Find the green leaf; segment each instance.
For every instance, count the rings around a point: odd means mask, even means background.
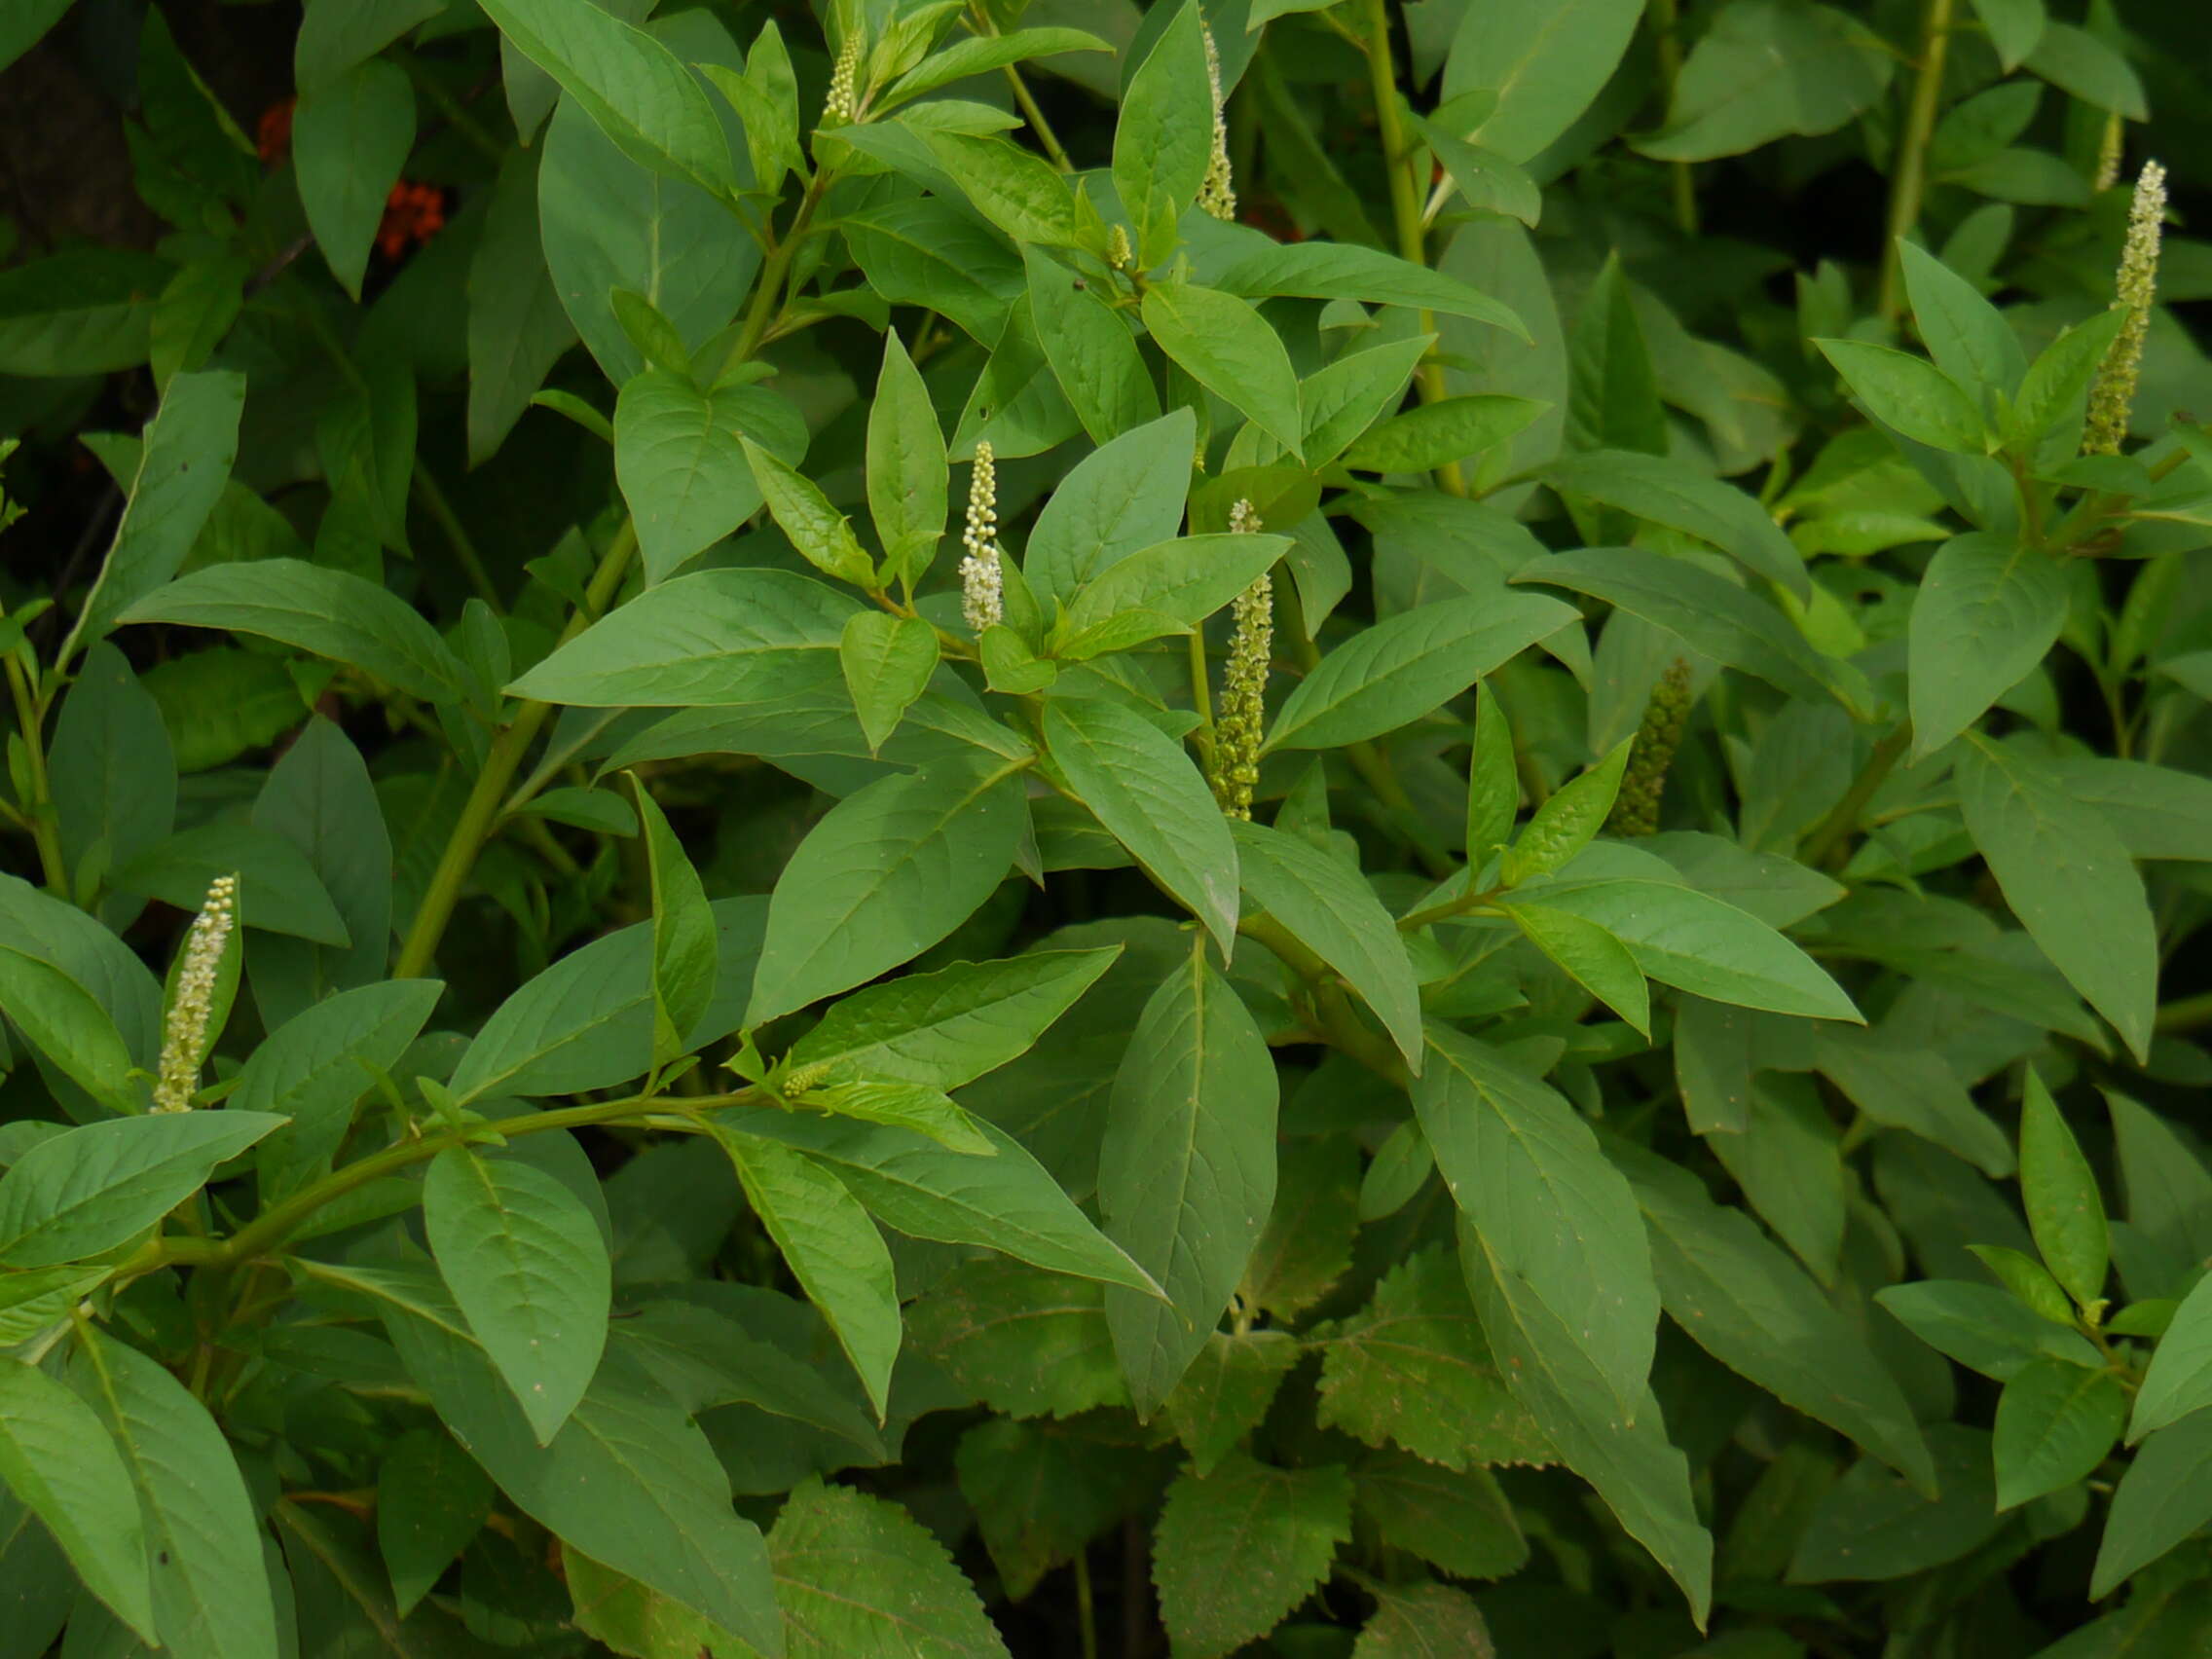
[[[1870,1120],[1885,1126],[1905,1129],[1971,1161],[1995,1179],[2012,1174],[2015,1164],[2011,1147],[2003,1130],[1977,1106],[1944,1056],[1879,1030],[1859,1031],[1825,1025],[1814,1034],[1814,1057],[1818,1068]]]
[[[1950,454],[1982,455],[1988,446],[1988,432],[1972,398],[1936,365],[1895,349],[1857,341],[1825,339],[1814,341],[1868,413],[1908,439]]]
[[[1889,82],[1892,62],[1882,41],[1845,12],[1807,0],[1732,0],[1715,17],[1677,77],[1666,121],[1660,132],[1637,144],[1643,154],[1664,160],[1694,162],[1740,154],[1788,134],[1818,135],[1843,126],[1874,102]]]
[[[0,945],[0,1008],[25,1040],[86,1092],[117,1113],[138,1110],[144,1088],[129,1078],[133,1058],[107,1011],[84,984],[62,968],[8,945]]]
[[[1992,391],[2009,398],[2019,387],[2029,365],[2011,327],[1976,287],[1908,238],[1899,242],[1900,266],[1918,332],[1940,369],[1957,385],[1986,398]]]
[[[2075,797],[2095,808],[2120,837],[2131,858],[2203,862],[2212,857],[2212,779],[2169,767],[2118,757],[2061,758],[2058,773]]]
[[[1289,537],[1252,534],[1218,534],[1175,538],[1132,553],[1106,569],[1074,595],[1062,626],[1072,637],[1099,629],[1133,612],[1149,612],[1183,628],[1193,628],[1228,605],[1273,566],[1294,545]]]
[[[2212,1171],[2165,1121],[2125,1096],[2106,1088],[2120,1179],[2125,1196],[2128,1223],[2169,1260],[2194,1264],[2212,1261]]]
[[[976,1120],[942,1091],[926,1085],[903,1082],[855,1081],[811,1086],[788,1098],[793,1107],[913,1132],[962,1156],[990,1157],[997,1149],[977,1124]]]
[[[1075,247],[1079,241],[1073,199],[1068,183],[1042,158],[1000,138],[931,129],[922,134],[931,154],[980,214],[1018,243]]]
[[[1546,1440],[1504,1382],[1480,1326],[1456,1259],[1449,1250],[1426,1250],[1406,1258],[1382,1277],[1368,1308],[1336,1326],[1324,1351],[1317,1390],[1318,1420],[1378,1448],[1393,1442],[1426,1462],[1458,1472],[1504,1463],[1540,1464],[1553,1460]]]
[[[1246,299],[1279,295],[1318,299],[1345,299],[1404,307],[1484,322],[1528,339],[1528,331],[1511,310],[1460,279],[1367,246],[1316,240],[1262,248],[1235,262],[1215,282],[1218,289]]]
[[[1614,250],[1582,301],[1571,331],[1569,360],[1571,387],[1567,428],[1568,446],[1578,450],[1614,450],[1664,456],[1668,448],[1666,421],[1649,350],[1636,313],[1634,294]]]
[[[794,459],[805,449],[806,431],[784,401],[756,387],[736,386],[703,391],[682,373],[652,366],[623,385],[613,416],[616,477],[631,512],[648,583],[664,580],[696,554],[739,528],[763,502],[744,447],[749,436],[763,441],[773,453]]]
[[[1044,731],[1049,756],[1077,795],[1162,887],[1205,925],[1226,956],[1233,950],[1237,917],[1238,863],[1235,846],[1219,807],[1184,749],[1146,719],[1120,704],[1099,699],[1053,698],[1045,705]]]
[[[1980,1430],[1950,1423],[1934,1424],[1926,1435],[1936,1459],[1940,1495],[1932,1500],[1871,1458],[1862,1458],[1823,1494],[1801,1535],[1788,1567],[1788,1582],[1880,1581],[1903,1577],[1964,1557],[1983,1543],[2002,1522],[1994,1503],[1989,1437]]]
[[[801,555],[827,574],[872,590],[876,585],[874,564],[856,539],[848,520],[833,507],[819,487],[778,457],[742,435],[739,442],[772,516]]]
[[[1649,1373],[1660,1299],[1641,1220],[1629,1185],[1604,1156],[1589,1126],[1556,1091],[1473,1039],[1437,1024],[1429,1030],[1433,1057],[1413,1089],[1415,1107],[1449,1190],[1500,1272],[1512,1274],[1522,1293],[1539,1298],[1561,1330],[1572,1332],[1594,1375],[1604,1380],[1622,1419],[1633,1416]]]
[[[1278,1180],[1274,1204],[1249,1260],[1237,1293],[1239,1302],[1255,1313],[1264,1309],[1278,1328],[1321,1302],[1350,1273],[1357,1233],[1360,1175],[1356,1146],[1346,1136],[1331,1134],[1286,1140],[1278,1150]]]
[[[224,253],[198,260],[181,268],[161,292],[149,327],[150,366],[157,387],[165,390],[178,372],[201,370],[234,325],[242,307],[244,282],[252,276],[251,266],[237,255]]]
[[[2212,1402],[2212,1278],[2200,1279],[2180,1304],[2155,1350],[2135,1399],[2126,1434],[2130,1444],[2186,1417]]]
[[[487,1019],[453,1073],[449,1086],[462,1105],[496,1091],[508,1095],[559,1095],[613,1087],[651,1068],[654,1020],[652,981],[653,933],[647,922],[603,937],[569,954],[514,991]],[[694,1051],[739,1028],[765,922],[765,903],[756,897],[715,902],[719,960],[714,1002],[683,1046]]]
[[[1497,102],[1467,136],[1516,162],[1529,162],[1562,136],[1592,104],[1623,56],[1642,10],[1632,0],[1516,0],[1511,4],[1468,10],[1461,15],[1447,56],[1442,91],[1447,101],[1471,92],[1494,92]]]
[[[1345,354],[1304,378],[1300,386],[1307,463],[1316,468],[1325,465],[1378,421],[1399,408],[1410,377],[1435,343],[1435,335],[1422,334]]]
[[[1514,737],[1502,702],[1488,684],[1478,686],[1469,784],[1464,849],[1468,863],[1479,871],[1510,838],[1520,803],[1520,786],[1516,764]]]
[[[1302,680],[1273,719],[1267,749],[1333,749],[1390,731],[1429,714],[1537,641],[1548,638],[1576,621],[1572,608],[1542,596],[1493,592],[1487,596],[1444,599],[1423,605],[1368,627],[1333,650]]]
[[[1081,52],[1113,51],[1109,43],[1084,30],[1062,27],[1038,27],[961,39],[935,53],[905,74],[875,101],[883,109],[962,79],[1032,59]]]
[[[1088,434],[1099,444],[1160,417],[1159,399],[1133,336],[1123,318],[1081,277],[1031,246],[1026,252],[1030,302],[1039,342],[1057,381]]]
[[[896,331],[886,329],[884,354],[869,413],[866,436],[866,484],[872,523],[885,553],[886,568],[911,583],[928,571],[944,531],[947,506],[946,447],[928,389]]]
[[[2035,50],[2046,27],[2047,18],[2043,0],[1972,0],[1973,10],[1998,53],[2001,67],[2009,74]]]
[[[1533,944],[1562,971],[1645,1035],[1649,1033],[1649,992],[1645,977],[1632,951],[1608,931],[1569,912],[1535,903],[1504,903],[1500,906]]]
[[[124,624],[160,623],[220,629],[267,638],[358,668],[401,692],[436,704],[459,703],[466,694],[468,672],[423,616],[383,587],[347,572],[288,558],[211,566],[193,571],[136,600],[115,619]]]
[[[1193,1471],[1202,1479],[1263,1419],[1283,1381],[1302,1356],[1299,1343],[1285,1331],[1264,1330],[1234,1334],[1214,1331],[1163,1407],[1178,1439],[1190,1454]]]
[[[416,25],[440,12],[439,0],[365,0],[359,4],[333,3],[329,0],[313,0],[306,9],[294,48],[294,79],[303,92],[331,80],[386,48]]]
[[[1014,330],[1013,313],[1025,309],[1023,262],[993,230],[963,208],[937,197],[907,196],[880,203],[838,221],[848,247],[874,291],[890,304],[926,306],[942,313],[980,343],[998,348],[997,373],[1007,374],[1019,350],[1009,352],[1010,341],[1027,345],[1025,367],[1031,374],[1044,366],[1029,326]],[[1058,413],[1068,420],[1063,436],[1074,431],[1074,418],[1061,402]],[[1002,444],[1002,458],[1035,451]],[[1011,397],[995,395],[987,404],[996,414]]]
[[[988,898],[1010,868],[1027,822],[1026,798],[1014,770],[995,756],[979,755],[942,761],[922,772],[886,777],[843,798],[818,823],[786,863],[771,900],[759,969],[745,1022],[750,1027],[863,982],[907,961],[951,933]]]
[[[873,1222],[838,1177],[802,1153],[777,1141],[726,1127],[720,1120],[710,1120],[710,1131],[731,1159],[751,1204],[809,1298],[823,1313],[867,1391],[880,1421],[886,1412],[891,1372],[900,1348],[902,1326],[891,1257]]]
[[[1714,1001],[1820,1019],[1862,1020],[1850,999],[1829,976],[1786,938],[1743,910],[1687,886],[1634,878],[1577,877],[1571,874],[1536,881],[1518,891],[1517,900],[1567,910],[1620,938],[1645,975]]]
[[[2020,384],[2007,431],[2009,443],[2031,444],[2053,433],[2062,424],[2079,419],[2087,389],[2130,313],[2125,307],[2114,306],[2061,332],[2034,360]]]
[[[40,39],[68,10],[71,0],[29,0],[26,4],[10,12],[0,29],[0,69],[5,69],[37,44]]]
[[[1351,1659],[1442,1659],[1448,1655],[1479,1655],[1491,1650],[1490,1631],[1476,1604],[1464,1592],[1441,1583],[1415,1583],[1395,1586],[1378,1585],[1375,1591],[1378,1605],[1351,1650]]]
[[[101,1421],[78,1396],[32,1365],[12,1360],[0,1362],[0,1479],[47,1526],[85,1584],[116,1616],[150,1642],[158,1640],[138,1500],[130,1476]]]
[[[2115,1493],[2092,1573],[2089,1595],[2098,1600],[2196,1532],[2212,1516],[2212,1413],[2198,1412],[2148,1437],[2137,1449]]]
[[[1371,1521],[1385,1544],[1408,1551],[1459,1578],[1501,1579],[1520,1569],[1530,1554],[1511,1503],[1487,1468],[1451,1471],[1405,1452],[1391,1450],[1363,1458],[1355,1470],[1355,1505],[1363,1518]]]
[[[1183,517],[1197,437],[1196,418],[1189,408],[1179,408],[1100,447],[1070,469],[1038,516],[1024,551],[1023,573],[1042,603],[1055,595],[1067,600],[1113,566],[1135,553],[1175,537]]]
[[[1139,1416],[1149,1418],[1172,1392],[1230,1302],[1272,1204],[1275,1189],[1276,1077],[1262,1033],[1233,988],[1196,948],[1161,984],[1139,1015],[1116,1080],[1100,1159],[1099,1191],[1106,1232],[1167,1294],[1166,1304],[1127,1289],[1108,1288],[1105,1308],[1115,1346]]]
[[[2041,1354],[2076,1365],[2093,1368],[2101,1362],[2096,1350],[2081,1334],[2044,1319],[2008,1291],[1993,1285],[1965,1281],[1934,1280],[1887,1287],[1877,1292],[1875,1300],[1929,1345],[1963,1365],[2002,1382],[2008,1381]]]
[[[641,166],[687,180],[713,195],[733,193],[736,183],[726,138],[705,91],[674,54],[649,34],[596,7],[563,4],[561,0],[492,0],[484,9],[500,31],[522,54],[552,77],[622,152]]]
[[[1074,1417],[1101,1405],[1127,1404],[1097,1283],[1043,1272],[1000,1257],[963,1263],[907,1309],[908,1343],[913,1351],[943,1367],[957,1386],[998,1411],[1016,1418]]]
[[[895,1502],[812,1479],[796,1489],[784,1505],[769,1540],[786,1625],[786,1652],[793,1659],[898,1659],[923,1639],[933,1659],[1006,1659],[1006,1649],[975,1592],[937,1537]]]
[[[1136,235],[1138,264],[1147,271],[1163,264],[1176,248],[1178,222],[1197,197],[1207,170],[1213,136],[1214,97],[1209,87],[1203,24],[1197,10],[1185,6],[1174,14],[1125,83],[1114,135],[1112,176],[1124,212]]]
[[[1121,951],[1115,949],[1034,951],[999,962],[963,963],[867,987],[836,1003],[792,1049],[788,1057],[793,1068],[819,1068],[824,1082],[884,1077],[954,1089],[1025,1053],[1113,963]]]
[[[1833,1307],[1818,1286],[1740,1210],[1714,1203],[1696,1177],[1639,1148],[1621,1146],[1618,1152],[1649,1227],[1654,1269],[1665,1309],[1680,1328],[1715,1358],[1792,1407],[1838,1429],[1926,1493],[1936,1491],[1936,1470],[1907,1399],[1863,1335]]]
[[[358,302],[369,257],[389,194],[412,150],[416,132],[415,92],[406,71],[394,62],[371,56],[320,86],[303,86],[293,118],[292,143],[299,192],[311,229],[340,285]]]
[[[913,616],[902,617],[880,611],[856,611],[847,621],[840,640],[839,662],[857,715],[871,750],[879,750],[895,731],[905,712],[926,688],[940,662],[940,648],[936,631],[927,620]]]
[[[146,428],[114,539],[62,654],[64,661],[80,646],[103,638],[125,610],[174,578],[221,496],[236,459],[246,378],[230,370],[172,375],[154,418]]]
[[[355,1102],[375,1086],[377,1073],[390,1073],[428,1019],[445,987],[440,980],[417,979],[381,982],[340,992],[300,1012],[258,1045],[240,1072],[224,1114],[273,1114],[288,1120],[260,1144],[257,1161],[264,1200],[288,1193],[327,1168],[350,1125]]]
[[[1588,595],[1672,632],[1700,652],[1757,677],[1788,694],[1818,703],[1846,701],[1838,666],[1824,657],[1781,612],[1723,576],[1679,558],[1636,548],[1606,548],[1549,554],[1513,576],[1516,582],[1541,582]]]
[[[543,701],[600,707],[707,707],[743,705],[782,689],[809,667],[810,653],[836,651],[846,623],[860,602],[808,576],[764,568],[706,571],[661,583],[628,602],[555,650],[507,688],[512,694]]]
[[[229,1445],[204,1407],[157,1362],[92,1330],[85,1330],[72,1356],[68,1382],[100,1420],[133,1483],[153,1564],[153,1625],[163,1650],[176,1659],[276,1659],[279,1651],[274,1608],[253,1505]]]
[[[2072,1486],[2093,1473],[2116,1443],[2127,1415],[2127,1396],[2119,1379],[2108,1369],[2088,1370],[2044,1355],[2029,1362],[2006,1383],[1996,1411],[1992,1450],[1997,1481],[1996,1505],[2002,1511]]]
[[[122,892],[159,898],[182,910],[195,911],[203,904],[213,881],[226,873],[239,875],[238,917],[243,923],[341,949],[352,943],[343,919],[304,853],[281,834],[245,824],[217,822],[179,831],[114,872],[113,885]]]
[[[2150,117],[2142,83],[2125,57],[2104,39],[2084,28],[2051,19],[2023,60],[2031,71],[2087,104],[2139,124]]]
[[[1229,826],[1237,849],[1239,879],[1246,894],[1347,982],[1378,1014],[1415,1073],[1421,1067],[1422,1042],[1419,984],[1406,946],[1390,915],[1359,873],[1338,858],[1294,835],[1245,821]]]
[[[1351,469],[1383,473],[1420,472],[1464,461],[1506,441],[1545,412],[1549,405],[1506,394],[1471,394],[1424,404],[1388,418],[1354,440],[1341,457],[1342,464]]]
[[[0,276],[0,373],[22,376],[96,375],[145,362],[156,297],[175,273],[171,264],[136,250],[84,247],[19,265]]]
[[[1802,556],[1758,501],[1731,484],[1699,473],[1682,462],[1666,457],[1604,449],[1559,456],[1545,469],[1546,479],[1559,489],[1700,538],[1731,556],[1748,571],[1777,582],[1805,602],[1811,597]],[[1606,559],[1631,559],[1645,566],[1661,556],[1649,553],[1623,554],[1607,548]],[[1668,561],[1667,570],[1682,570],[1682,561]],[[1537,569],[1552,570],[1557,561],[1547,561]],[[1698,586],[1719,585],[1715,577]]]
[[[1148,286],[1141,304],[1143,322],[1164,353],[1201,386],[1235,407],[1295,458],[1302,457],[1303,423],[1298,380],[1279,336],[1247,302],[1224,291],[1187,283]]]
[[[2142,881],[2114,830],[2094,809],[2080,802],[2048,764],[1970,734],[1954,770],[1966,826],[2010,906],[2037,944],[2085,1000],[2111,1022],[2139,1058],[2147,1052],[2156,1005],[2158,959],[2154,923]]]
[[[687,1052],[686,1035],[695,1028],[713,1003],[718,968],[717,924],[698,875],[657,803],[640,779],[633,776],[647,853],[652,917],[653,1064],[664,1065]]]
[[[453,1147],[433,1159],[423,1191],[426,1234],[443,1277],[475,1336],[521,1406],[540,1446],[550,1444],[590,1384],[605,1344],[610,1296],[608,1250],[591,1214],[565,1185],[534,1166],[509,1159],[484,1158],[463,1147]]]
[[[418,1270],[384,1271],[315,1263],[308,1270],[319,1281],[370,1299],[407,1367],[455,1435],[518,1508],[577,1549],[649,1585],[747,1640],[772,1659],[782,1648],[764,1548],[756,1531],[731,1509],[726,1477],[708,1441],[617,1341],[611,1346],[583,1400],[549,1447],[538,1446],[520,1408],[433,1278]]]
[[[1632,736],[1618,744],[1594,766],[1560,788],[1544,800],[1502,858],[1500,879],[1509,887],[1559,870],[1593,841],[1611,811],[1634,740]]]
[[[423,1599],[481,1528],[497,1497],[491,1480],[441,1426],[408,1430],[391,1443],[378,1466],[377,1534],[400,1617],[404,1618]]]
[[[1952,538],[1937,550],[1923,575],[1910,619],[1908,669],[1916,759],[1947,744],[2042,662],[2065,624],[2069,607],[2069,587],[2060,566],[2041,551],[1989,533],[1974,532]]]
[[[2031,1230],[2046,1265],[2077,1303],[2085,1307],[2101,1297],[2108,1270],[2109,1242],[2105,1214],[2093,1171],[2040,1076],[2031,1066],[2027,1074],[2020,1129],[2020,1175],[2022,1198]]]
[[[1268,1632],[1326,1578],[1338,1546],[1351,1541],[1349,1476],[1338,1465],[1290,1470],[1264,1465],[1243,1453],[1233,1453],[1205,1479],[1184,1473],[1169,1488],[1154,1535],[1153,1569],[1163,1620],[1178,1654],[1195,1659],[1218,1659]]]
[[[963,1434],[955,1457],[961,1493],[977,1515],[978,1530],[1010,1600],[1025,1600],[1048,1571],[1078,1554],[1093,1536],[1152,1500],[1161,1483],[1159,1454],[1146,1455],[1129,1429],[1092,1419],[1067,1424],[992,1418]]]
[[[1586,1353],[1581,1335],[1561,1322],[1524,1278],[1506,1268],[1463,1216],[1460,1222],[1460,1256],[1483,1328],[1510,1387],[1561,1460],[1591,1485],[1625,1529],[1648,1550],[1685,1594],[1693,1620],[1704,1621],[1711,1599],[1712,1539],[1695,1516],[1684,1456],[1668,1442],[1659,1404],[1645,1387],[1633,1413],[1623,1413],[1610,1383]]]
[[[82,1260],[126,1242],[200,1188],[217,1165],[282,1125],[285,1120],[264,1113],[228,1110],[149,1115],[99,1121],[49,1137],[18,1157],[0,1180],[0,1262],[11,1268],[30,1268]]]

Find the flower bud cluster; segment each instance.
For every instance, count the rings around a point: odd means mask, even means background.
[[[227,874],[214,881],[187,936],[165,1028],[152,1110],[163,1114],[188,1111],[200,1079],[223,955],[235,922],[237,881]]]
[[[960,565],[963,617],[971,631],[978,637],[1004,619],[1002,555],[997,536],[995,461],[993,448],[987,441],[977,444],[963,541],[966,554]]]
[[[1608,833],[1627,838],[1656,833],[1667,774],[1680,741],[1693,701],[1690,689],[1691,672],[1687,661],[1677,658],[1671,663],[1653,690],[1634,741],[1618,793],[1605,828]]]
[[[1213,118],[1213,132],[1211,153],[1197,203],[1205,211],[1220,220],[1234,220],[1237,209],[1232,171],[1219,54],[1211,28],[1201,24]]]
[[[1233,602],[1233,628],[1212,752],[1213,773],[1209,783],[1226,817],[1248,821],[1258,779],[1265,721],[1265,694],[1272,654],[1272,584],[1271,575],[1263,574]],[[1229,526],[1236,534],[1256,534],[1263,526],[1248,500],[1238,499],[1232,507]]]
[[[861,47],[860,33],[856,30],[846,35],[834,64],[820,125],[825,128],[851,123],[857,115],[857,85]]]

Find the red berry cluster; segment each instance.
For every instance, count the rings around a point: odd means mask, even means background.
[[[436,185],[401,179],[390,188],[375,240],[378,250],[388,260],[396,261],[415,245],[421,245],[441,230],[446,222],[447,204],[445,192]],[[276,165],[289,151],[296,98],[287,98],[265,109],[256,126],[256,148],[265,165]]]

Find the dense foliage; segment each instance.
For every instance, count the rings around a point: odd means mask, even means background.
[[[2114,13],[2019,0],[318,0],[288,10],[18,1],[0,16],[0,66],[102,98],[147,226],[96,240],[22,217],[0,277],[8,852],[0,898],[0,1659],[407,1654],[1356,1656],[2178,1655],[2212,1644],[2212,1174],[2195,1124],[2211,1075],[2212,719],[2212,368],[2164,304],[2212,297],[2212,247],[2175,236],[2143,90],[2208,72]],[[2212,149],[2174,127],[2178,201]]]

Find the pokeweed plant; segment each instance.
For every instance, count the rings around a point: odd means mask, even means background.
[[[311,0],[257,145],[147,8],[127,137],[158,247],[51,250],[0,276],[0,387],[30,535],[107,552],[10,580],[8,816],[24,874],[1,880],[0,1653],[833,1655],[1581,1655],[2196,1651],[2212,1622],[2212,1180],[2189,1118],[2212,1000],[2187,989],[2209,907],[2212,432],[2174,412],[2205,366],[2157,301],[2164,174],[2118,175],[2143,94],[2109,5],[2071,24],[2031,0],[1878,4],[1247,0],[789,6]],[[1857,157],[1890,181],[1852,264],[1699,233],[1715,182],[1772,198]],[[137,434],[84,430],[121,516],[69,526],[58,441],[114,417],[113,387],[155,401]],[[66,5],[0,23],[0,55],[25,52]]]

